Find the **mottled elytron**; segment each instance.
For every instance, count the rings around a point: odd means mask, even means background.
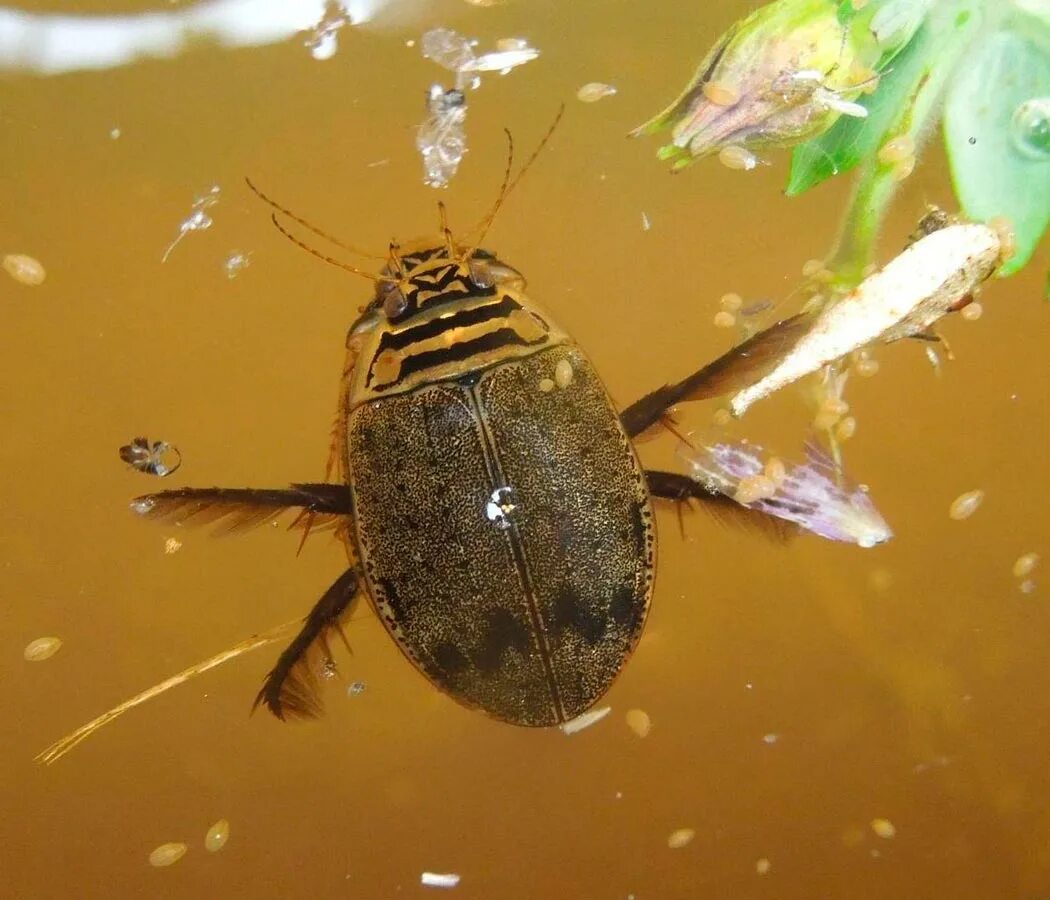
[[[442,237],[411,250],[392,249],[371,302],[351,329],[330,467],[342,476],[334,483],[298,484],[286,490],[182,489],[137,498],[132,507],[150,516],[207,520],[225,515],[257,522],[282,508],[299,507],[306,518],[336,517],[350,550],[351,566],[325,593],[265,681],[257,699],[279,717],[318,713],[317,673],[332,665],[327,639],[358,591],[363,592],[402,651],[432,683],[462,703],[518,725],[551,726],[577,717],[605,693],[638,642],[651,601],[657,540],[650,497],[695,498],[733,508],[683,475],[643,470],[631,441],[681,400],[707,396],[725,372],[702,369],[684,381],[659,389],[618,415],[596,371],[574,341],[527,295],[522,275],[486,251],[457,243],[446,228]]]

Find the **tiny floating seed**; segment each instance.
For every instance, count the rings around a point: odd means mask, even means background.
[[[966,492],[958,496],[951,504],[949,510],[949,516],[954,520],[963,520],[968,518],[979,508],[982,503],[984,498],[984,494],[983,490],[978,489],[972,491]]]
[[[778,487],[782,484],[786,477],[786,466],[778,457],[770,457],[765,464],[763,474],[772,483]]]
[[[1027,578],[1035,568],[1040,558],[1038,553],[1030,552],[1019,557],[1015,562],[1012,568],[1013,576],[1019,579]]]
[[[722,310],[713,316],[713,324],[719,328],[732,328],[736,323],[736,318],[732,313],[725,310]]]
[[[638,709],[630,709],[625,716],[626,723],[633,733],[640,738],[646,737],[649,733],[651,729],[651,720],[648,714],[644,710]]]
[[[590,103],[596,102],[608,96],[616,95],[617,89],[613,86],[608,84],[597,82],[593,82],[583,85],[577,92],[577,97],[581,102]]]
[[[755,869],[757,874],[762,875],[768,874],[771,868],[771,863],[769,859],[763,857],[756,861]]]
[[[667,837],[667,844],[670,849],[679,849],[688,845],[695,837],[696,831],[691,828],[682,828],[674,831]]]
[[[853,365],[853,369],[856,374],[861,377],[870,377],[875,375],[879,370],[879,365],[878,361],[868,356],[862,356],[857,358]]]
[[[2,263],[4,270],[16,281],[27,286],[37,286],[44,282],[46,276],[46,272],[42,264],[34,258],[25,254],[9,254],[4,256]]]
[[[37,662],[47,660],[58,652],[62,645],[61,638],[50,636],[38,638],[32,641],[24,648],[23,655],[26,661]]]
[[[835,435],[838,440],[845,441],[853,437],[856,431],[857,423],[855,417],[847,416],[840,421],[835,428]]]
[[[708,81],[702,85],[702,90],[705,96],[711,103],[721,106],[731,106],[735,104],[739,101],[740,97],[739,93],[730,86],[720,82],[714,81]]]
[[[188,849],[186,843],[174,842],[163,844],[155,848],[149,855],[149,864],[155,867],[164,867],[169,866],[181,859]]]
[[[556,363],[555,372],[555,382],[559,388],[565,388],[573,381],[573,369],[571,364],[568,360],[563,358]]]
[[[170,537],[165,541],[164,550],[165,554],[168,555],[174,554],[180,550],[183,543],[176,538]]]
[[[771,496],[776,492],[776,484],[769,478],[764,475],[754,475],[741,479],[733,496],[734,500],[743,505],[747,505]]]
[[[556,383],[552,379],[546,378],[540,379],[538,386],[540,391],[546,393],[552,391]]]
[[[963,319],[967,321],[976,321],[983,315],[983,306],[978,302],[975,301],[970,303],[961,310],[960,314]]]
[[[801,272],[804,277],[808,278],[812,277],[825,268],[825,264],[823,260],[815,259],[810,259],[803,264]]]
[[[207,832],[204,841],[204,845],[206,850],[213,853],[221,850],[228,840],[229,837],[230,827],[228,820],[224,819],[220,819],[211,826]]]

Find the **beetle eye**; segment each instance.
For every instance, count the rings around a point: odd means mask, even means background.
[[[406,298],[400,288],[396,285],[392,285],[383,292],[382,307],[384,313],[388,319],[394,319],[404,313],[408,305]]]
[[[477,260],[472,260],[469,264],[469,270],[470,278],[474,285],[479,288],[491,288],[495,283],[495,277],[489,266],[485,263]]]

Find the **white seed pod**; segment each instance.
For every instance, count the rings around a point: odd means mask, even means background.
[[[768,375],[734,395],[729,404],[734,415],[741,416],[754,402],[840,358],[875,342],[888,342],[926,332],[938,320],[957,307],[998,267],[1001,252],[1000,239],[995,230],[983,224],[950,225],[920,238],[878,272],[865,279],[852,292],[817,315],[811,328]]]

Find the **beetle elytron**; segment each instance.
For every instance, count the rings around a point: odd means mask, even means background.
[[[353,561],[306,617],[301,631],[270,672],[257,698],[280,718],[318,714],[318,665],[332,666],[327,640],[356,594],[364,592],[400,649],[431,682],[460,702],[512,724],[550,727],[578,716],[605,693],[639,640],[649,607],[655,567],[656,537],[650,497],[703,500],[748,516],[758,516],[680,474],[643,470],[630,440],[660,421],[673,403],[721,393],[732,374],[724,358],[674,385],[664,386],[618,415],[594,369],[573,340],[525,295],[522,275],[479,246],[459,246],[446,227],[442,238],[404,251],[392,245],[388,264],[375,279],[376,294],[351,329],[329,471],[339,471],[338,483],[298,484],[286,490],[184,489],[146,495],[131,504],[142,514],[181,520],[229,515],[257,522],[279,508],[300,508],[303,516],[337,516]],[[732,357],[752,369],[763,349],[746,343]],[[509,189],[506,182],[478,242]],[[273,207],[317,231],[264,196]]]

